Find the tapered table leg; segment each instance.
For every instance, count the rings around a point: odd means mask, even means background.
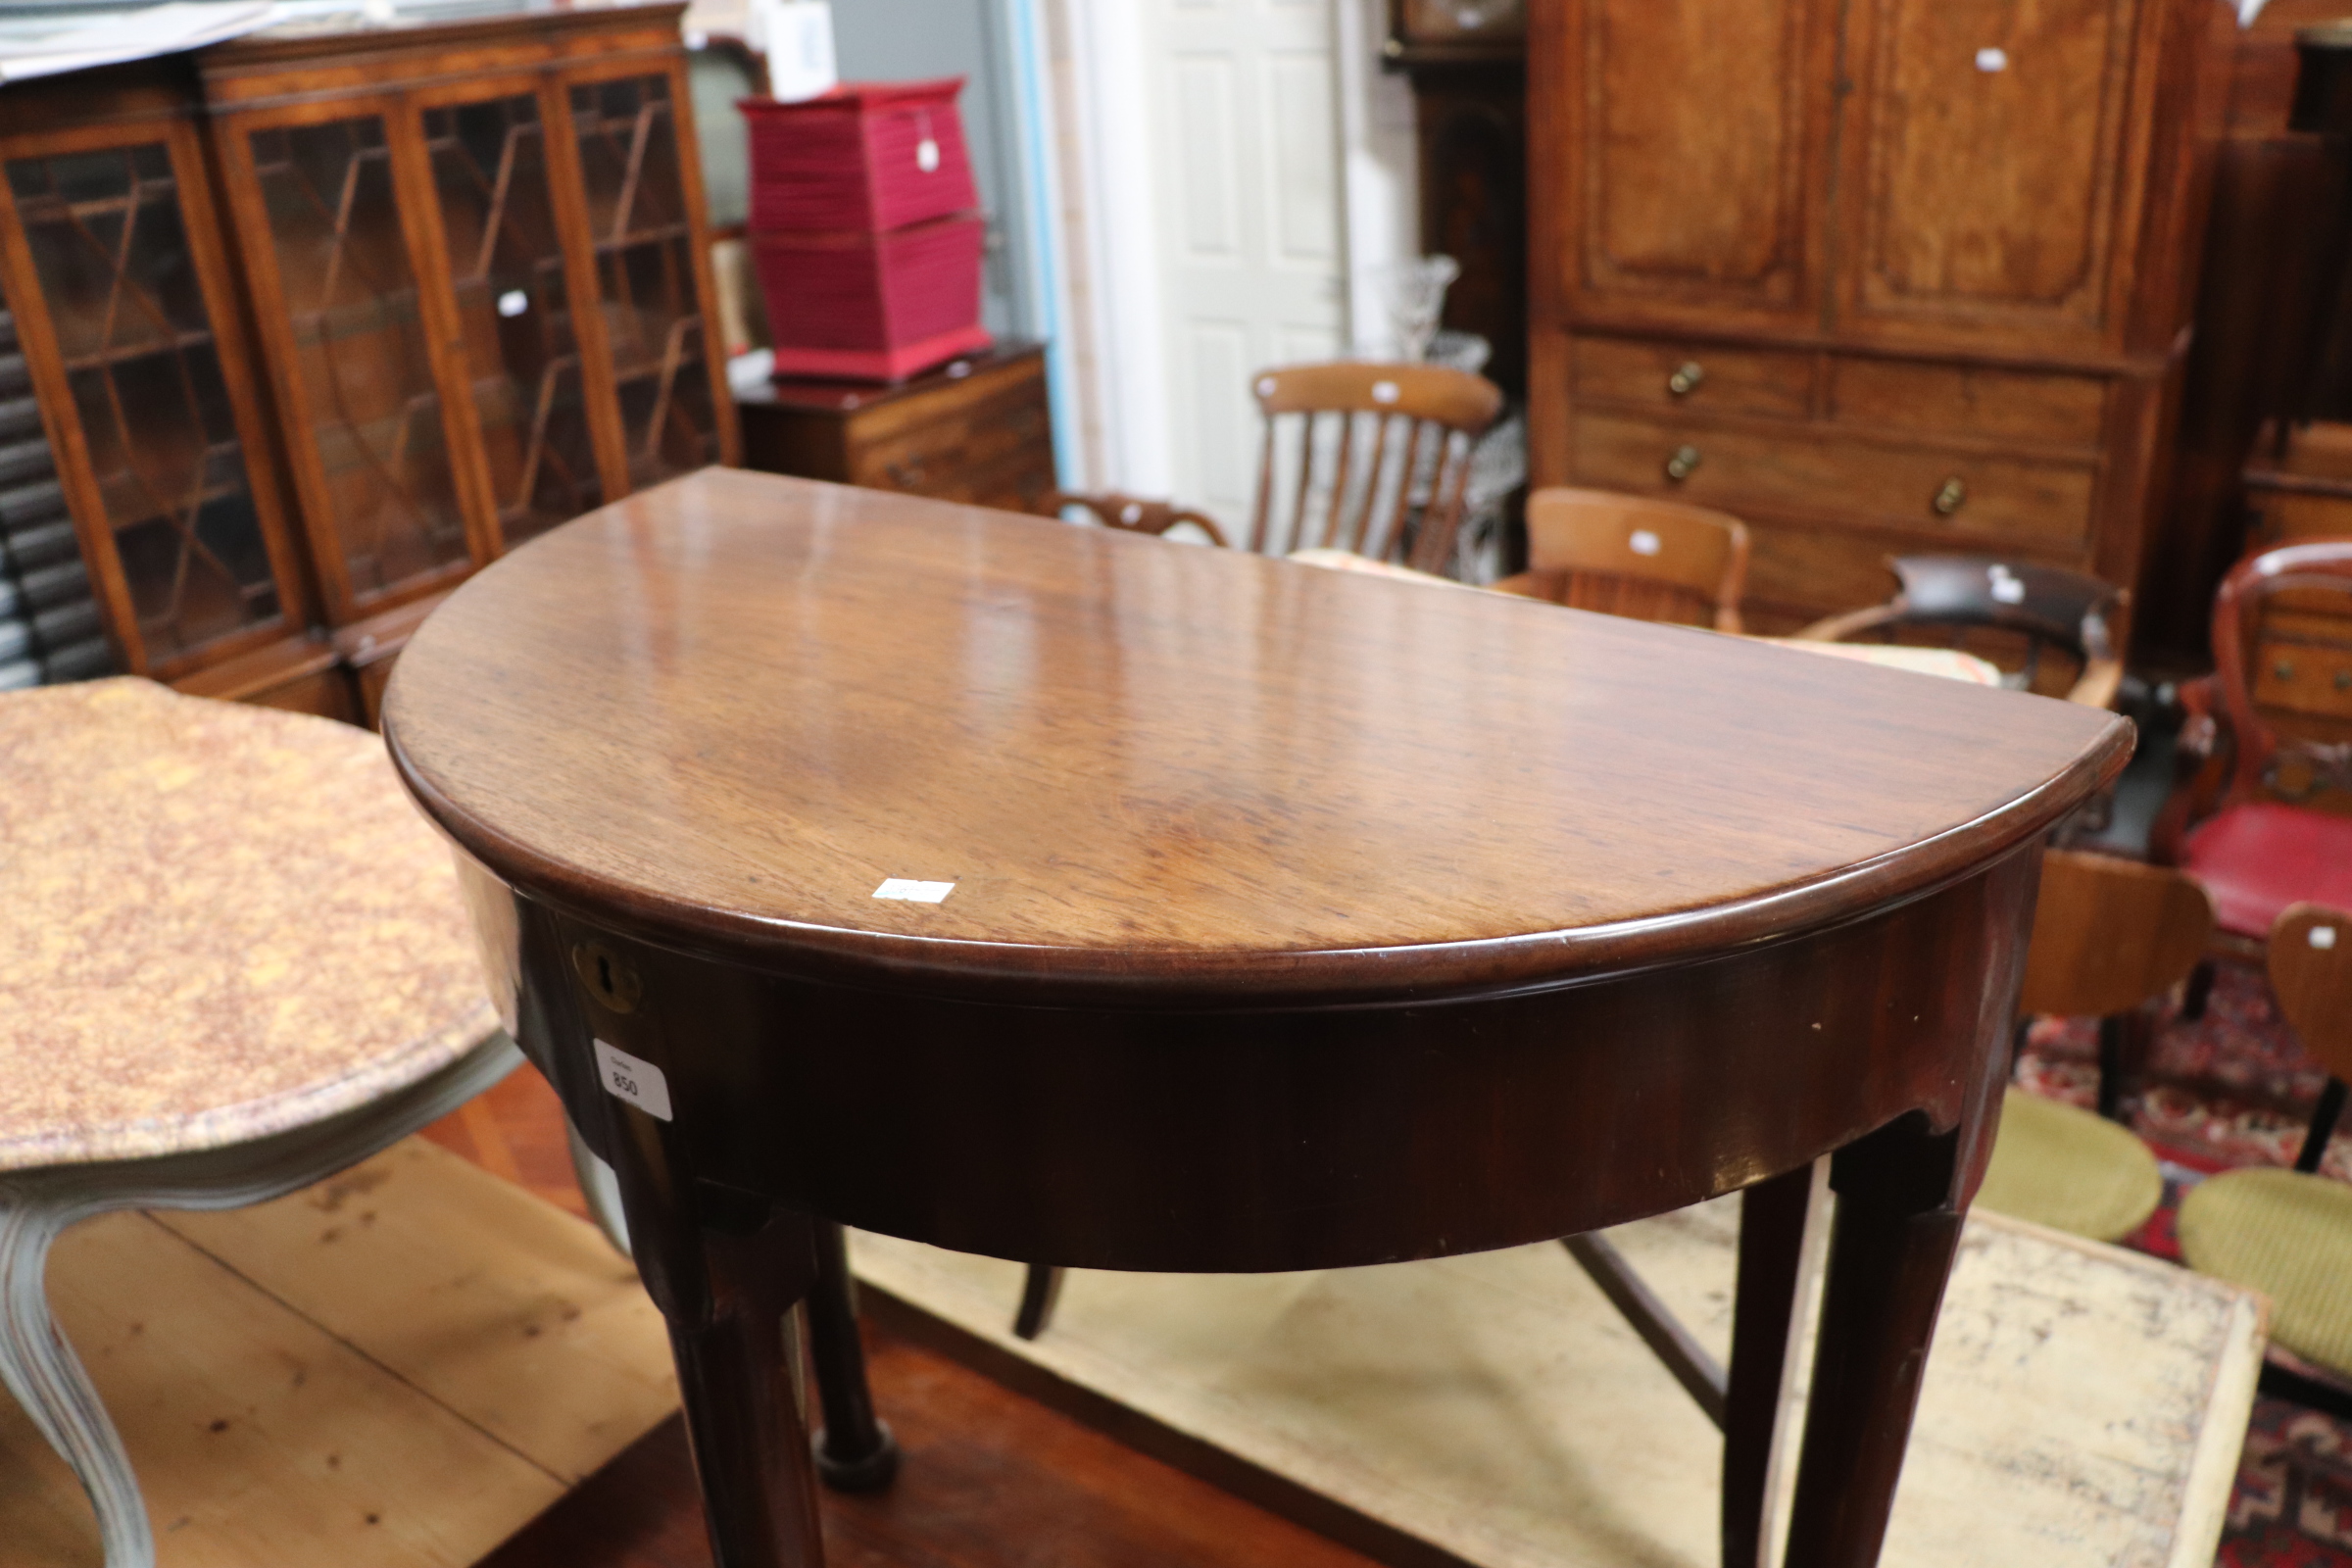
[[[1763,1568],[1768,1559],[1764,1532],[1773,1453],[1788,1358],[1788,1342],[1794,1324],[1814,1167],[1809,1164],[1744,1190],[1738,1257],[1737,1291],[1724,1427],[1721,1528],[1723,1568]]]
[[[1791,1568],[1868,1568],[1878,1560],[1905,1452],[1937,1313],[1962,1231],[1964,1211],[1951,1198],[1957,1133],[1935,1137],[1909,1117],[1838,1152],[1832,1167],[1838,1202],[1824,1286],[1819,1339],[1787,1556]]]
[[[783,1315],[749,1306],[701,1327],[671,1326],[671,1342],[716,1568],[819,1568],[823,1560],[812,1462],[804,1426],[791,1391]]]

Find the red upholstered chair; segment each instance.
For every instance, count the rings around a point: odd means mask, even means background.
[[[2258,957],[2279,914],[2298,901],[2352,908],[2352,817],[2316,808],[2322,803],[2352,807],[2352,537],[2311,540],[2251,555],[2230,571],[2217,596],[2212,625],[2216,673],[2181,689],[2190,715],[2181,733],[2182,757],[2197,770],[2168,805],[2156,831],[2154,850],[2201,882],[2215,902],[2218,947]]]

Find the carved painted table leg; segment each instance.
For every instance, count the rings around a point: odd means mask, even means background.
[[[521,1056],[502,1033],[424,1079],[368,1105],[309,1127],[240,1145],[157,1158],[34,1169],[0,1177],[0,1379],[82,1483],[97,1517],[107,1568],[153,1568],[153,1541],[135,1472],[91,1382],[51,1317],[45,1288],[45,1266],[52,1243],[72,1225],[108,1212],[131,1208],[228,1209],[262,1202],[322,1180],[410,1135],[493,1086],[520,1063]]]

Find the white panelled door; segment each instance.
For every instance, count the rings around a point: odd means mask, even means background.
[[[1245,524],[1251,509],[1260,430],[1248,383],[1254,371],[1271,366],[1340,357],[1347,339],[1346,262],[1332,0],[1146,0],[1151,16],[1144,41],[1155,213],[1173,494],[1234,525]]]

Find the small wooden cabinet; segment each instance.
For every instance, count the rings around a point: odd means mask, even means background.
[[[122,667],[220,693],[333,710],[320,662],[359,645],[335,633],[431,598],[531,535],[636,489],[735,456],[735,430],[710,306],[713,298],[676,3],[548,12],[518,1],[450,21],[295,23],[183,57],[21,84],[0,91],[0,264],[62,482]],[[372,715],[382,640],[340,666],[352,709]]]
[[[1886,597],[1885,556],[1919,549],[2009,553],[2137,584],[2184,352],[2205,186],[2199,163],[2222,104],[2232,13],[2217,0],[2054,0],[2023,7],[1981,0],[1568,0],[1530,10],[1531,457],[1535,480],[1673,495],[1740,514],[1755,532],[1748,619],[1770,631]]]
[[[740,388],[735,395],[743,426],[743,464],[753,468],[1015,511],[1034,511],[1056,483],[1043,347],[1008,344],[894,386],[863,386],[832,381],[792,381]]]

